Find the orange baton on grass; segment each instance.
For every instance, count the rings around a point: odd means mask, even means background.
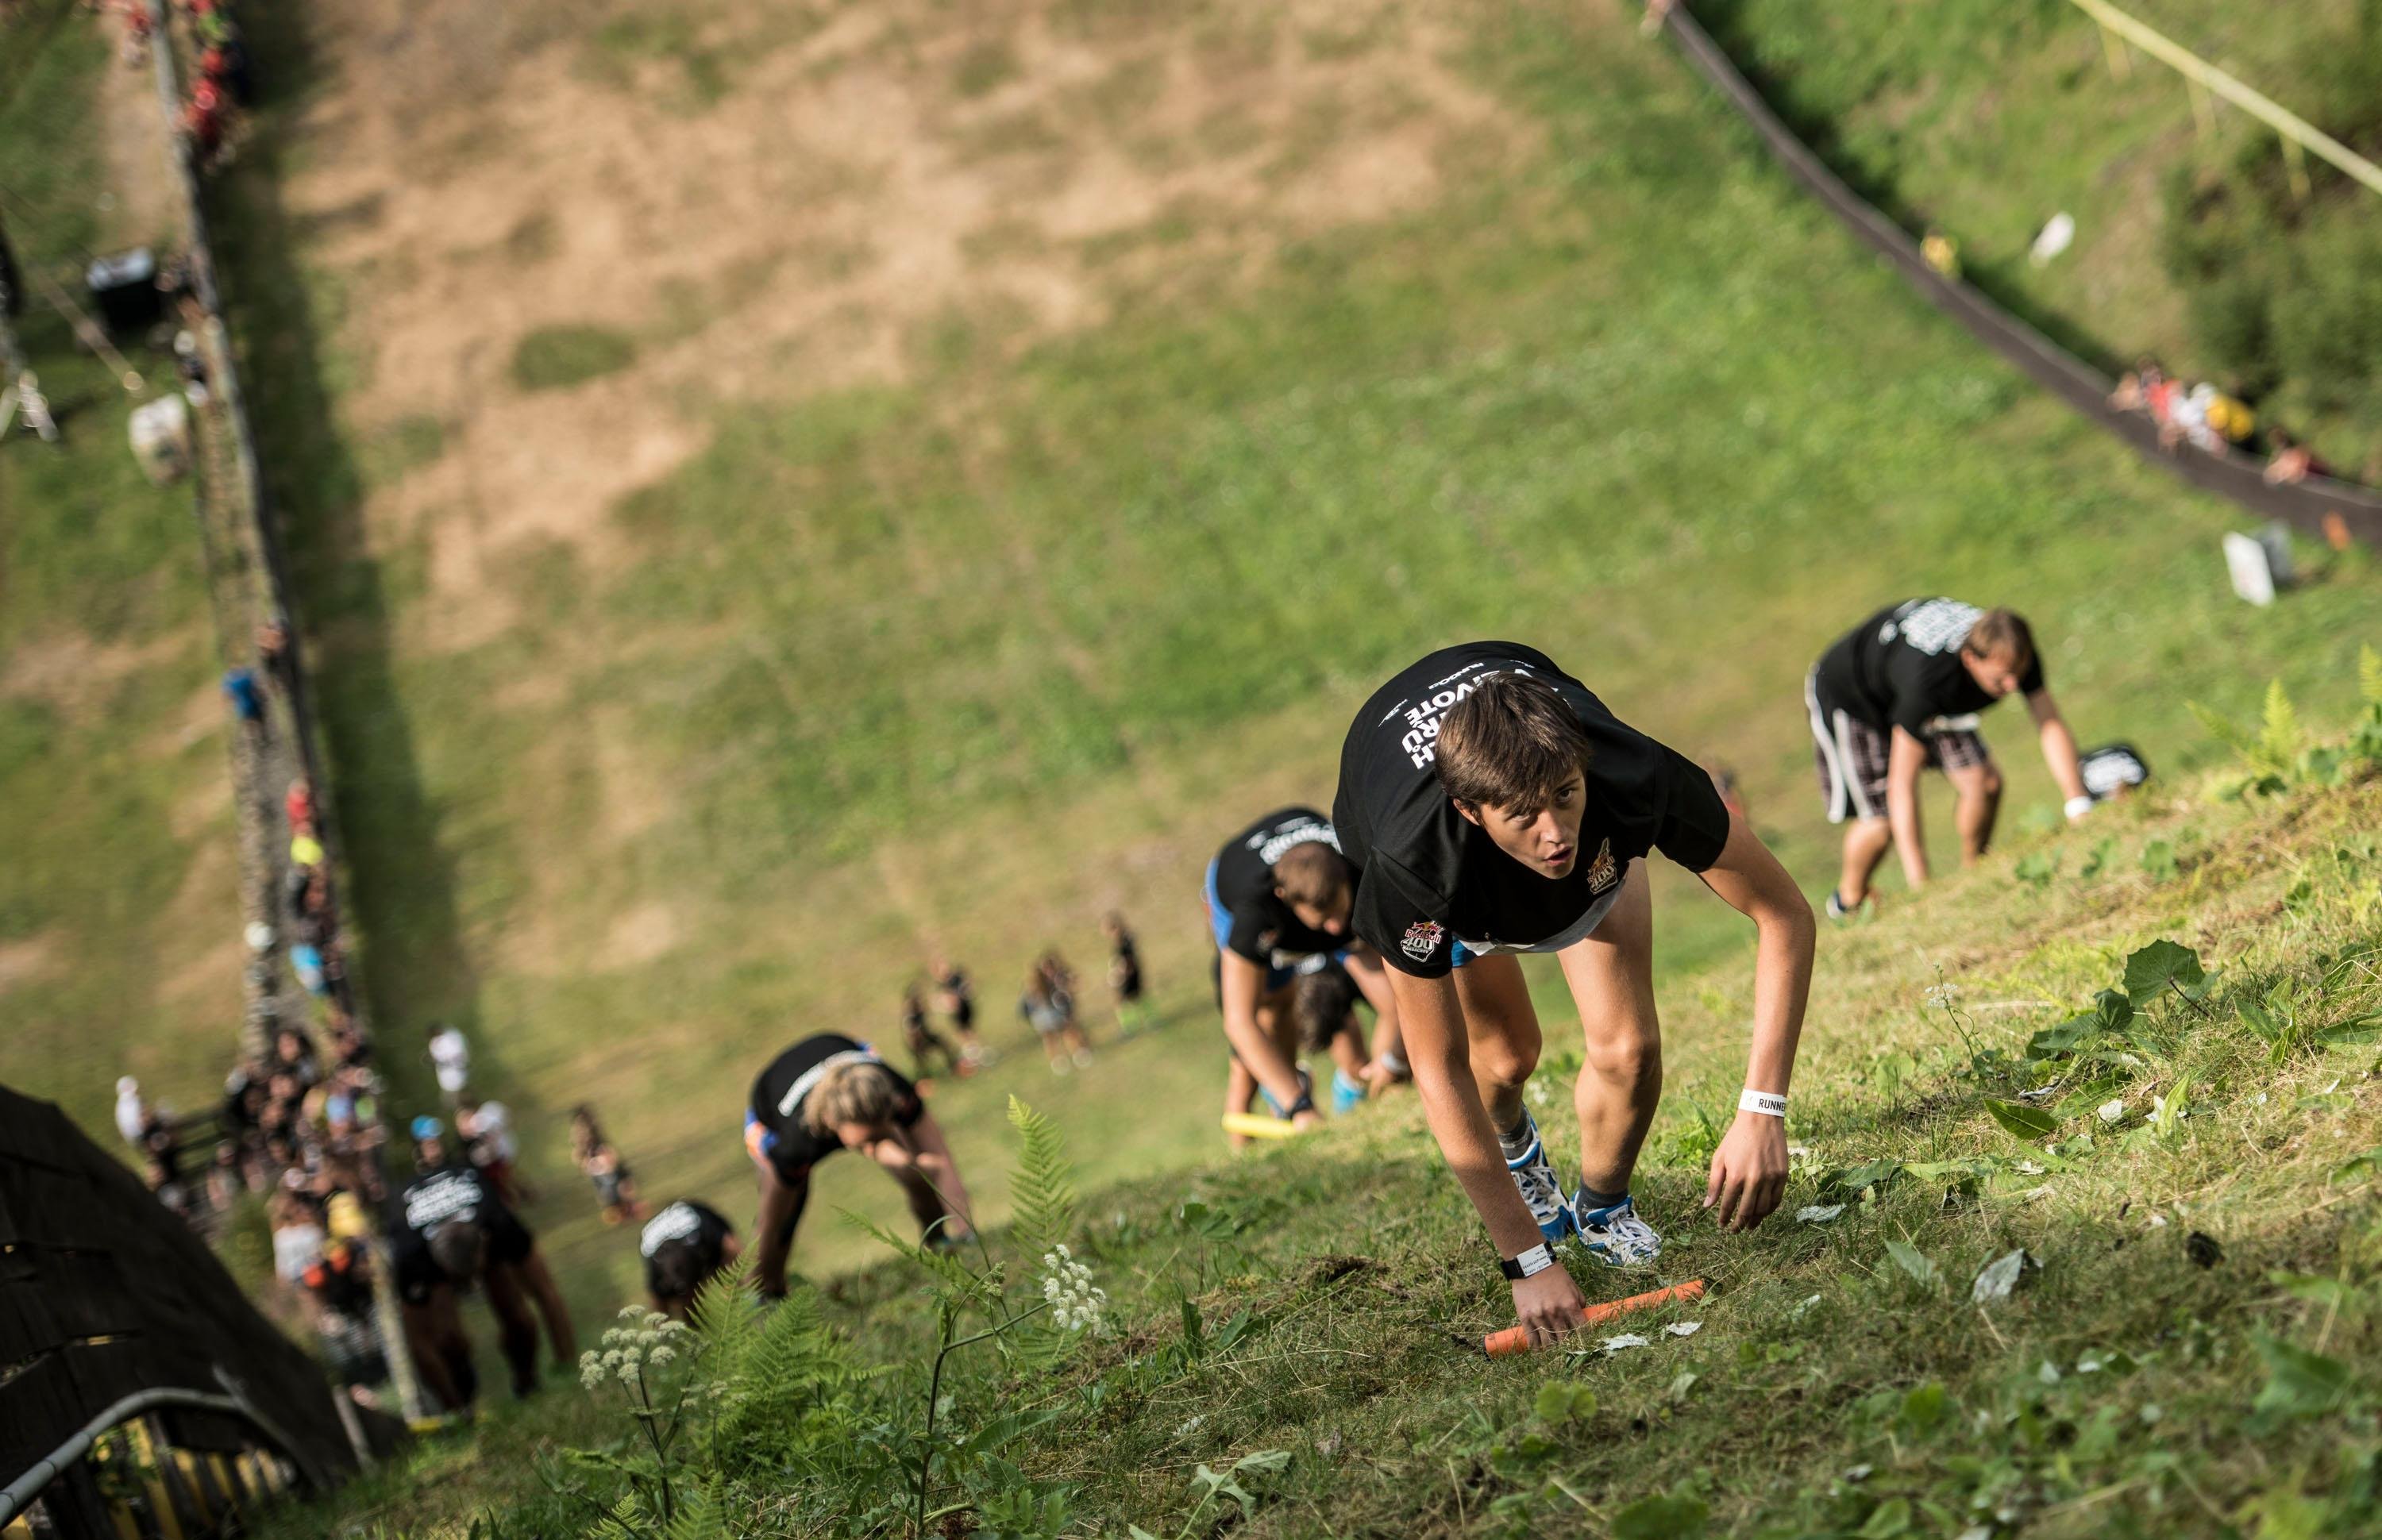
[[[1704,1297],[1707,1285],[1699,1278],[1677,1285],[1653,1290],[1620,1300],[1584,1307],[1579,1317],[1582,1326],[1596,1326],[1623,1314],[1674,1302],[1690,1302]],[[1517,1355],[1530,1351],[1528,1327],[1517,1326],[1491,1334],[1482,1340],[1482,1348],[1490,1358]]]

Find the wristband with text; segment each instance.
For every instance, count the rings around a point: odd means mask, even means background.
[[[1529,1249],[1513,1259],[1501,1259],[1501,1270],[1506,1278],[1517,1281],[1536,1275],[1556,1265],[1553,1256],[1548,1246],[1543,1242]]]
[[[1786,1096],[1748,1088],[1741,1093],[1737,1110],[1784,1118],[1786,1109]]]

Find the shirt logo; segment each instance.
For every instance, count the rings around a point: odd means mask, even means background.
[[[1609,837],[1602,841],[1599,851],[1588,869],[1588,881],[1591,894],[1601,894],[1618,881],[1621,869],[1611,853]]]
[[[1401,943],[1401,949],[1411,959],[1418,962],[1426,960],[1438,949],[1445,934],[1443,926],[1434,921],[1424,920],[1416,923],[1406,930]]]

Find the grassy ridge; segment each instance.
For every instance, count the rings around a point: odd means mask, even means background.
[[[1766,166],[1676,62],[1565,7],[1526,4],[1483,17],[1460,55],[1472,79],[1529,121],[1530,148],[1480,165],[1453,151],[1443,202],[1418,214],[1290,238],[1277,275],[1250,290],[1177,284],[1097,329],[1014,353],[953,327],[920,385],[722,402],[708,449],[615,512],[627,557],[596,563],[558,542],[509,568],[520,621],[487,642],[419,633],[405,618],[426,581],[427,538],[367,544],[356,519],[369,483],[338,416],[341,384],[369,368],[369,340],[338,331],[339,284],[278,202],[277,158],[297,142],[270,124],[227,188],[227,255],[256,306],[241,318],[324,677],[375,1005],[402,1077],[413,1032],[440,1016],[473,1030],[486,1083],[525,1114],[533,1165],[568,1202],[542,1215],[576,1274],[620,1283],[631,1263],[559,1164],[559,1105],[595,1098],[653,1191],[695,1190],[743,1213],[750,1188],[731,1131],[751,1071],[787,1039],[821,1023],[882,1031],[901,976],[935,944],[976,963],[992,1021],[1025,1048],[1006,1007],[1018,962],[1053,938],[1085,958],[1099,911],[1118,903],[1140,919],[1167,1003],[1187,1019],[1204,1008],[1204,942],[1190,893],[1217,836],[1265,801],[1325,795],[1345,714],[1380,672],[1452,636],[1518,633],[1572,662],[1633,721],[1742,772],[1759,821],[1816,887],[1833,860],[1809,787],[1799,678],[1833,632],[1886,595],[1939,589],[2021,604],[2053,641],[2052,675],[2087,737],[2130,736],[2171,771],[2202,753],[2184,700],[2245,708],[2268,673],[2335,700],[2374,581],[2365,556],[2343,558],[2288,605],[2256,613],[2229,599],[2213,549],[2228,516],[2067,419],[1904,293]],[[1178,1161],[1212,1140],[1213,1045],[1186,1039],[1054,1094],[1090,1111],[1119,1083],[1170,1088],[1115,1161]],[[964,1151],[999,1148],[1001,1093],[1047,1077],[1023,1058],[947,1103]],[[1672,967],[1733,952],[1740,929],[1705,906],[1683,906],[1661,942]],[[2051,798],[2039,764],[2002,723],[2016,821]],[[1141,14],[1087,34],[1120,53],[1167,44],[1185,23]],[[277,79],[306,80],[305,41],[287,18],[258,22]],[[866,1253],[832,1232],[804,1241],[821,1268]],[[856,1176],[847,1200],[890,1220],[890,1195]]]
[[[37,291],[16,325],[60,424],[62,445],[52,449],[16,426],[0,448],[0,1080],[60,1102],[87,1127],[106,1128],[116,1076],[135,1072],[151,1093],[190,1109],[214,1095],[239,1020],[238,924],[223,703],[214,691],[214,652],[189,485],[151,486],[127,447],[130,398]],[[110,209],[108,145],[96,126],[103,71],[112,67],[108,35],[78,8],[63,3],[27,6],[7,26],[0,79],[0,209],[23,267],[79,294],[80,269],[94,249],[170,238]],[[141,356],[153,395],[172,379],[170,363]]]
[[[2222,808],[2147,805],[2053,844],[2069,876],[2038,888],[1996,862],[1866,928],[1829,932],[1797,1083],[1798,1173],[1781,1216],[1747,1241],[1720,1237],[1694,1213],[1709,1146],[1691,1107],[1723,1106],[1740,1071],[1748,981],[1736,967],[1673,980],[1663,989],[1670,1087],[1638,1192],[1669,1242],[1658,1277],[1710,1278],[1711,1299],[1630,1322],[1648,1346],[1489,1364],[1449,1341],[1501,1324],[1510,1312],[1466,1203],[1439,1166],[1410,1099],[1311,1143],[1085,1201],[1078,1241],[1111,1298],[1114,1329],[1048,1368],[959,1357],[945,1378],[952,1438],[1007,1415],[1053,1417],[985,1462],[948,1454],[936,1500],[963,1505],[947,1534],[1057,1490],[1063,1534],[1214,1534],[1234,1505],[1196,1512],[1192,1468],[1283,1449],[1287,1469],[1243,1478],[1258,1501],[1237,1532],[1259,1535],[1627,1534],[2366,1534],[2382,1467],[2373,1394],[2382,1352],[2375,1021],[2382,1020],[2382,790],[2370,784],[2244,816]],[[498,1504],[495,1534],[575,1533],[586,1508],[546,1495],[520,1461],[539,1436],[600,1442],[618,1425],[572,1388],[546,1406],[356,1492],[347,1511],[399,1534],[452,1534],[481,1504]],[[916,1426],[935,1329],[921,1270],[899,1262],[827,1289],[827,1316],[860,1366],[883,1365],[866,1412]],[[2200,1003],[2154,993],[2106,1058],[2028,1059],[2028,1042],[2119,983],[2128,952],[2167,937],[2226,971]],[[831,1534],[860,1523],[876,1489],[777,1476],[731,1463],[725,1533]],[[1972,1277],[2019,1249],[2031,1260],[2011,1299],[1972,1303]],[[2247,1026],[2242,1003],[2290,1014],[2302,1035],[2278,1051]],[[1552,1023],[1541,1080],[1557,1103],[1578,1046]],[[2020,1138],[1992,1114],[1992,1102],[2040,1108],[2045,1131]],[[769,1445],[796,1470],[819,1460],[786,1421]],[[1645,1288],[1652,1277],[1586,1277],[1592,1299]],[[1839,1204],[1826,1222],[1796,1223],[1799,1206]]]

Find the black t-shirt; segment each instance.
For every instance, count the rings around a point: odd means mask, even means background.
[[[1534,649],[1505,642],[1480,642],[1443,650],[1419,660],[1378,690],[1358,713],[1344,748],[1334,821],[1346,852],[1360,870],[1352,929],[1400,971],[1421,977],[1445,976],[1458,938],[1476,949],[1524,947],[1560,935],[1610,895],[1631,862],[1655,848],[1693,872],[1717,862],[1727,838],[1729,815],[1708,774],[1676,752],[1618,722],[1595,696]],[[1488,678],[1505,673],[1526,674],[1555,688],[1578,714],[1591,747],[1578,859],[1565,878],[1546,879],[1497,849],[1486,832],[1459,814],[1437,778],[1433,747],[1443,714]]]
[[[1112,972],[1114,986],[1120,996],[1127,1001],[1137,1000],[1143,991],[1143,977],[1136,940],[1131,935],[1124,935],[1116,941]]]
[[[532,1235],[498,1197],[485,1173],[469,1165],[452,1164],[421,1174],[390,1198],[387,1229],[392,1244],[394,1268],[401,1298],[408,1303],[424,1303],[436,1284],[469,1282],[449,1279],[438,1269],[429,1252],[428,1233],[439,1225],[451,1221],[478,1225],[486,1234],[488,1261],[510,1265],[527,1258],[533,1247]]]
[[[685,1242],[693,1247],[697,1260],[697,1277],[707,1277],[720,1266],[724,1240],[733,1233],[732,1228],[721,1215],[698,1200],[681,1199],[666,1206],[645,1224],[640,1238],[640,1253],[647,1264],[649,1289],[658,1293],[652,1281],[652,1260],[663,1246],[675,1242]]]
[[[1908,600],[1882,610],[1831,645],[1817,665],[1816,691],[1823,713],[1842,711],[1854,719],[1883,732],[1898,726],[1915,737],[1924,737],[1936,718],[1962,716],[1983,710],[1996,701],[1978,686],[1959,659],[1962,646],[1983,611],[1956,600],[1938,597]],[[2030,696],[2044,688],[2044,669],[2038,654],[2020,681],[2020,692]]]
[[[1299,843],[1321,842],[1340,850],[1341,843],[1330,820],[1320,810],[1294,806],[1267,815],[1226,841],[1215,860],[1216,896],[1231,920],[1225,946],[1237,955],[1264,966],[1286,967],[1303,958],[1336,950],[1347,945],[1347,938],[1306,926],[1276,894],[1272,865]]]
[[[768,1159],[780,1178],[790,1182],[804,1179],[813,1165],[844,1147],[832,1132],[815,1135],[803,1124],[802,1103],[828,1069],[843,1062],[863,1061],[878,1065],[897,1082],[902,1098],[895,1121],[903,1128],[914,1126],[925,1111],[913,1082],[888,1066],[871,1048],[841,1034],[822,1033],[806,1039],[781,1053],[759,1076],[752,1090],[748,1146],[756,1155]]]

